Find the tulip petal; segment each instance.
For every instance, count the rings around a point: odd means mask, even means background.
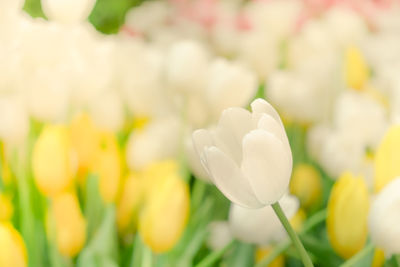
[[[264,130],[257,129],[252,131],[243,138],[243,158],[241,168],[242,172],[247,178],[258,200],[262,202],[265,206],[273,203],[279,200],[288,188],[292,167],[291,161],[286,148],[282,142],[272,134]]]
[[[274,119],[271,115],[267,114],[262,114],[261,117],[258,122],[258,129],[262,129],[267,131],[275,135],[275,137],[281,140],[285,147],[285,148],[289,154],[290,161],[292,162],[292,158],[290,146],[286,133],[284,129],[279,123],[279,122]]]
[[[251,103],[251,105],[253,116],[255,116],[258,118],[260,117],[257,117],[262,115],[260,114],[267,114],[271,116],[273,118],[283,127],[283,124],[278,113],[277,112],[272,106],[271,104],[270,104],[266,101],[264,99],[258,98]]]
[[[250,131],[255,128],[250,112],[242,108],[228,108],[223,112],[219,121],[218,126],[215,131],[215,138],[216,146],[230,156],[235,160],[238,165],[241,161],[242,148],[242,144],[241,146],[243,136]]]
[[[207,164],[210,172],[215,184],[218,188],[228,199],[237,204],[247,208],[258,208],[263,206],[256,198],[252,189],[249,183],[240,170],[236,163],[217,147],[210,147],[205,150],[206,165]]]

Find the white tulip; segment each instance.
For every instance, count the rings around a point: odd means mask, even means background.
[[[184,92],[197,91],[203,89],[204,82],[209,60],[207,52],[200,43],[193,41],[182,41],[173,45],[167,55],[166,66],[166,77],[168,85],[173,89]]]
[[[180,139],[182,136],[182,128],[180,121],[175,117],[166,117],[154,121],[141,130],[134,131],[129,138],[126,150],[126,155],[128,166],[133,170],[139,170],[144,168],[153,161],[175,158],[178,156],[180,143]]]
[[[116,132],[121,129],[124,123],[124,109],[122,101],[120,96],[114,91],[110,91],[102,94],[96,97],[90,102],[89,106],[89,110],[96,125],[104,129],[109,131]]]
[[[190,169],[196,178],[200,179],[206,182],[211,182],[209,175],[203,166],[197,153],[194,147],[192,140],[189,137],[185,142],[185,155],[187,159],[187,163],[188,163]]]
[[[267,245],[272,243],[276,243],[282,240],[287,236],[286,232],[271,206],[267,206],[260,209],[247,209],[234,204],[232,204],[229,216],[229,221],[232,235],[241,241],[261,245]],[[279,202],[285,214],[289,219],[295,215],[299,207],[299,202],[296,197],[286,194],[282,198]]]
[[[73,23],[77,23],[85,20],[89,15],[95,4],[96,0],[41,0],[42,7],[45,14],[49,19],[62,23],[66,23],[68,24]]]
[[[233,238],[230,227],[229,223],[226,221],[214,221],[209,224],[209,231],[210,231],[209,235],[207,239],[207,245],[213,250],[219,250],[225,247]]]
[[[292,156],[288,140],[281,120],[277,112],[269,103],[262,99],[257,99],[251,103],[252,113],[242,108],[229,108],[224,111],[215,130],[199,129],[192,134],[194,145],[203,165],[206,169],[214,183],[225,196],[236,204],[250,208],[259,208],[277,202],[287,190],[292,170]]]
[[[29,129],[29,117],[25,107],[22,101],[16,97],[12,96],[8,96],[6,97],[0,97],[0,139],[8,143],[18,144],[23,141],[27,137]]]
[[[211,63],[209,71],[209,79],[206,90],[207,99],[211,109],[215,117],[218,117],[224,109],[234,106],[243,107],[253,98],[257,90],[257,81],[255,76],[250,70],[238,63],[232,63],[224,59],[217,59]]]
[[[397,178],[391,182],[383,188],[383,189],[376,197],[372,203],[369,215],[368,223],[370,235],[372,240],[376,246],[384,250],[386,258],[392,256],[390,255],[400,253],[400,192],[400,178]]]

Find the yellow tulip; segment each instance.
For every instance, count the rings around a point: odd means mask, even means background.
[[[380,267],[384,265],[385,261],[385,256],[383,250],[376,248],[374,252],[373,260],[371,266],[372,267]]]
[[[25,245],[23,240],[19,233],[18,233],[10,223],[0,223],[0,267],[23,267],[27,266],[27,254]]]
[[[268,246],[266,247],[260,247],[256,249],[255,256],[255,262],[258,263],[260,262],[272,252],[273,248],[274,247]],[[283,255],[281,254],[272,261],[267,267],[281,267],[285,266],[285,259]]]
[[[154,168],[147,173],[156,173],[157,176],[143,178],[151,178],[152,184],[147,189],[144,205],[139,216],[139,231],[143,240],[154,252],[159,253],[165,252],[173,248],[180,238],[186,225],[189,213],[190,198],[188,185],[183,181],[174,168],[175,164],[168,163],[159,165],[163,168],[173,170],[172,172],[161,172]]]
[[[6,158],[4,144],[3,145],[0,141],[0,164],[1,174],[2,180],[5,185],[9,185],[10,184],[12,180],[12,176],[10,167],[9,163]]]
[[[321,176],[319,172],[311,165],[307,164],[298,164],[294,169],[290,183],[290,192],[299,198],[301,205],[305,208],[311,207],[320,200],[322,187],[321,182]]]
[[[376,152],[375,158],[374,171],[375,169],[374,178],[374,191],[379,192],[386,185],[395,178],[400,175],[400,125],[392,126],[387,132],[378,148]]]
[[[143,179],[141,179],[140,175],[136,173],[131,173],[126,179],[124,183],[120,199],[119,200],[117,208],[117,222],[118,228],[120,232],[127,232],[132,224],[136,224],[136,218],[144,193]]]
[[[290,223],[293,228],[296,232],[299,232],[301,229],[305,220],[306,220],[306,214],[304,210],[303,209],[299,209],[294,216],[290,218]]]
[[[98,132],[93,122],[89,116],[85,113],[81,113],[76,116],[72,121],[70,125],[71,144],[77,155],[78,161],[78,171],[80,175],[84,176],[91,165],[99,142],[98,139]]]
[[[366,62],[361,52],[356,46],[351,46],[347,48],[345,56],[345,78],[347,86],[354,89],[359,90],[363,88],[369,77],[369,70]]]
[[[47,196],[53,196],[67,189],[72,184],[74,175],[74,170],[71,146],[70,145],[70,140],[67,128],[63,126],[45,126],[45,127],[38,138],[33,148],[32,161],[32,167],[35,180],[40,191]]]
[[[10,197],[1,193],[0,194],[0,221],[5,221],[10,220],[13,214],[13,206]]]
[[[103,199],[106,203],[114,202],[119,189],[120,180],[122,171],[121,159],[121,155],[117,139],[112,133],[102,133],[100,138],[100,142],[91,168],[91,172],[99,176],[99,186],[101,195]]]
[[[327,208],[327,230],[330,241],[334,250],[341,256],[346,259],[351,257],[364,247],[367,239],[367,220],[370,204],[368,189],[365,180],[361,177],[356,177],[346,171],[338,180],[335,184],[332,189]]]
[[[86,240],[86,222],[81,212],[77,197],[75,194],[67,192],[59,195],[53,199],[50,210],[49,224],[54,226],[55,239],[59,250],[62,255],[70,257],[74,257],[80,252],[84,245]]]

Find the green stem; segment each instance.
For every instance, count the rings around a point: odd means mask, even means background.
[[[279,202],[277,202],[271,205],[277,216],[281,222],[293,243],[299,254],[305,267],[311,267],[314,265],[313,264],[303,245],[300,240],[293,228],[291,226],[280,205]]]
[[[275,260],[278,256],[284,252],[290,247],[291,243],[290,239],[286,239],[278,244],[269,254],[258,263],[254,266],[257,267],[262,267],[267,266]],[[305,222],[300,233],[300,235],[304,234],[310,230],[316,225],[320,223],[326,219],[326,210],[323,210],[316,213]]]
[[[226,252],[232,248],[235,243],[235,240],[232,240],[225,246],[219,250],[213,252],[206,257],[199,263],[196,265],[194,266],[197,267],[204,267],[213,266],[213,264],[223,256]]]
[[[341,265],[339,266],[342,267],[349,267],[353,266],[371,252],[374,248],[374,247],[371,241],[367,246],[366,246],[360,251],[348,260]]]

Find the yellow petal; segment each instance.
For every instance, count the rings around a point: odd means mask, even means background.
[[[367,239],[367,218],[370,205],[369,194],[365,180],[361,177],[355,177],[350,173],[347,172],[342,175],[333,186],[329,200],[327,210],[327,229],[329,238],[333,248],[339,255],[346,259],[351,257],[364,247]]]
[[[86,240],[86,222],[81,212],[78,200],[75,194],[67,192],[59,195],[53,199],[52,205],[50,211],[50,219],[54,221],[56,240],[59,251],[63,256],[74,257],[80,252],[84,245]]]
[[[69,128],[70,132],[72,146],[77,155],[78,161],[78,170],[80,175],[85,175],[93,160],[99,142],[98,139],[98,131],[90,117],[85,113],[81,113],[76,116],[72,121]]]
[[[10,220],[13,214],[13,206],[10,197],[1,193],[0,194],[0,221],[5,221]]]
[[[72,152],[70,144],[70,140],[67,128],[63,126],[45,126],[45,127],[38,138],[34,146],[32,156],[32,167],[35,180],[40,191],[47,196],[53,196],[63,191],[72,184],[74,168],[73,167]]]
[[[265,247],[260,247],[256,249],[255,256],[255,262],[257,263],[261,261],[271,253],[273,249],[273,247],[269,246]],[[285,259],[283,255],[279,255],[279,256],[275,258],[275,260],[270,263],[267,267],[281,267],[285,266]]]
[[[91,172],[99,176],[99,182],[100,192],[103,199],[106,203],[114,202],[118,192],[121,176],[122,170],[121,159],[121,155],[117,139],[112,133],[102,133],[100,138],[100,142],[91,168]]]
[[[306,164],[298,164],[294,169],[290,183],[290,192],[299,198],[301,205],[305,208],[311,207],[319,201],[321,196],[321,178],[320,174],[312,165]]]
[[[10,223],[0,223],[0,266],[5,267],[23,267],[27,266],[27,255],[25,245],[23,240],[19,233],[16,231]]]
[[[140,215],[139,222],[139,231],[144,241],[154,252],[159,253],[165,252],[173,248],[180,238],[186,225],[189,212],[190,198],[188,185],[175,173],[166,173],[154,180],[154,183],[147,193],[146,198],[146,202]]]
[[[136,216],[138,212],[144,193],[143,179],[141,179],[140,175],[135,173],[131,173],[127,178],[124,183],[121,196],[118,203],[117,210],[117,221],[118,227],[120,232],[125,232],[133,229],[128,229],[133,225],[131,224],[136,224]]]
[[[363,88],[369,77],[369,70],[366,62],[361,52],[358,48],[354,46],[350,46],[346,51],[345,58],[345,77],[346,83],[348,87],[354,89],[359,90]]]
[[[390,128],[387,132],[378,148],[376,152],[374,165],[375,169],[374,180],[374,191],[379,192],[386,185],[395,178],[400,175],[400,126],[398,125]]]

